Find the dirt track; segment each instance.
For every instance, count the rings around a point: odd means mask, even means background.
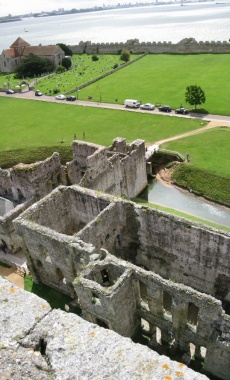
[[[9,281],[13,283],[19,287],[24,289],[24,277],[17,273],[17,269],[15,268],[6,268],[0,265],[0,276],[4,277]]]
[[[193,131],[192,131],[182,134],[175,136],[162,140],[155,142],[155,144],[160,145],[166,142],[177,140],[185,137],[194,135],[202,133],[209,129],[215,128],[221,126],[230,127],[230,121],[216,121],[212,120],[214,121],[210,121],[208,125],[206,126]]]

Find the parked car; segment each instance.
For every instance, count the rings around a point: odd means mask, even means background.
[[[177,114],[183,114],[184,115],[189,113],[188,109],[187,109],[183,107],[176,109],[175,112]]]
[[[171,110],[172,110],[170,106],[166,105],[164,105],[158,108],[158,110],[162,112],[171,112]]]
[[[124,103],[125,107],[132,108],[139,108],[141,103],[139,100],[126,99]]]
[[[141,104],[140,109],[147,110],[154,110],[155,106],[153,104],[149,103],[146,103],[142,105]]]
[[[60,94],[56,96],[55,95],[55,99],[60,100],[66,100],[66,96],[62,94]]]
[[[43,95],[41,91],[37,90],[35,92],[35,96],[42,96]]]
[[[6,92],[6,94],[14,94],[15,93],[14,90],[10,89],[9,88]]]
[[[75,101],[76,99],[76,97],[74,96],[70,96],[66,97],[66,100],[69,101]]]

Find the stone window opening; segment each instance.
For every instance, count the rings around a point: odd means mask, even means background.
[[[41,268],[43,268],[43,266],[42,262],[38,259],[37,260],[37,266]]]
[[[101,269],[101,273],[103,284],[103,286],[110,286],[110,279],[109,274],[107,269],[103,269],[102,271]]]
[[[61,268],[56,268],[56,275],[58,279],[59,282],[63,281],[61,282],[66,283],[66,281],[64,275],[60,269]]]
[[[150,325],[148,321],[142,318],[141,319],[141,327],[142,331],[146,333],[150,333]]]
[[[94,292],[93,291],[91,300],[92,304],[94,304],[100,306],[101,306],[101,303],[98,295]]]
[[[162,345],[161,334],[162,336],[161,332],[161,329],[157,327],[156,328],[156,342],[160,345]]]
[[[147,291],[147,287],[144,283],[140,282],[140,304],[141,308],[145,310],[146,311],[150,311],[148,296]]]
[[[109,327],[106,322],[98,318],[96,318],[96,321],[97,325],[106,329],[109,329]]]
[[[207,348],[203,346],[200,346],[200,354],[203,359],[205,359],[205,358],[207,354]]]
[[[198,320],[199,313],[199,309],[195,304],[191,303],[188,304],[187,322],[188,325],[193,332],[197,332]]]
[[[164,319],[168,319],[166,320],[172,321],[172,308],[173,300],[171,294],[165,291],[163,291],[162,298],[162,303],[163,309]]]

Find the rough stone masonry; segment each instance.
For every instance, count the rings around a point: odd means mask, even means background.
[[[6,380],[30,379],[37,380],[49,380],[53,379],[62,380],[129,380],[138,379],[145,380],[149,379],[160,380],[166,379],[203,380],[209,379],[205,376],[195,372],[182,363],[171,361],[168,357],[159,355],[155,352],[141,345],[133,343],[131,339],[122,337],[113,331],[107,330],[84,320],[76,315],[59,310],[52,310],[47,302],[33,294],[26,292],[0,277],[0,378]]]
[[[109,345],[100,343],[103,358],[101,363],[107,363],[107,352],[109,370],[114,357],[110,360],[110,338],[116,333],[124,337],[147,336],[155,350],[163,349],[167,352],[177,352],[183,363],[189,362],[192,356],[203,364],[203,370],[224,380],[229,380],[230,368],[230,263],[229,258],[230,234],[153,209],[138,205],[126,199],[138,195],[147,183],[144,141],[138,139],[128,146],[123,138],[116,138],[109,148],[79,141],[73,141],[73,160],[65,166],[61,165],[58,153],[44,161],[27,165],[20,164],[10,169],[0,170],[0,196],[13,202],[15,207],[11,210],[3,204],[0,220],[0,237],[10,253],[22,249],[27,259],[27,264],[35,282],[46,284],[72,297],[72,303],[81,308],[83,317],[91,322],[114,331],[104,330],[102,341],[108,339]],[[33,302],[27,303],[22,300],[21,309],[11,322],[6,315],[13,311],[8,309],[8,297],[3,296],[2,310],[7,310],[0,327],[9,335],[11,323],[18,329],[18,323],[26,328],[21,320],[24,313],[31,319],[29,330],[44,317],[46,333],[38,337],[35,345],[19,346],[20,354],[24,355],[24,347],[28,348],[39,369],[48,366],[40,376],[49,374],[50,356],[46,358],[48,329],[48,316],[60,314],[61,324],[65,327],[63,320],[68,320],[70,314],[50,310],[46,302],[37,305],[41,314],[35,316]],[[170,361],[162,366],[158,357],[159,369],[153,369],[164,380],[176,379],[186,375],[182,370],[174,374],[161,371],[168,369]],[[95,373],[90,365],[83,362],[78,370],[79,379],[94,379]],[[129,367],[124,374],[119,366],[120,378],[144,378],[143,373],[132,371]],[[56,347],[57,357],[62,356],[65,339],[59,334]],[[142,367],[137,358],[143,356],[137,353],[135,361],[130,359],[131,368]],[[126,342],[131,342],[120,337],[118,339],[121,351]],[[21,303],[14,288],[8,291],[15,295],[17,304]],[[77,337],[68,333],[68,341],[74,342]],[[74,354],[64,362],[75,363]],[[12,351],[12,355],[18,364],[21,359]],[[145,369],[149,377],[152,369],[146,364]],[[74,325],[83,323],[74,316]],[[56,358],[55,365],[63,375]],[[95,369],[100,364],[92,360]],[[1,350],[2,358],[8,351]],[[201,378],[196,373],[192,379]],[[129,359],[122,357],[124,364]],[[43,331],[39,324],[39,334]],[[103,331],[94,326],[95,331]],[[94,344],[95,340],[90,340],[89,344]],[[20,328],[17,337],[21,338]],[[42,361],[37,364],[36,357]],[[81,350],[81,343],[76,349]],[[75,183],[80,185],[66,186]]]

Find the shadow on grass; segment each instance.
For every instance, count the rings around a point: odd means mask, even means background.
[[[196,108],[192,109],[191,108],[190,113],[205,114],[209,114],[209,111],[203,108],[197,108],[195,109]]]

